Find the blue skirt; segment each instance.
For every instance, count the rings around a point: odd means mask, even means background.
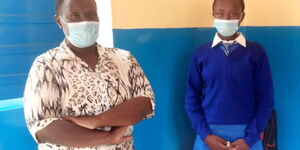
[[[213,135],[219,136],[228,141],[232,142],[244,137],[245,133],[246,125],[209,125],[211,131]],[[198,136],[197,135],[194,145],[194,149],[192,150],[210,150],[203,140]],[[263,150],[262,142],[260,141],[259,141],[250,148],[249,150]]]

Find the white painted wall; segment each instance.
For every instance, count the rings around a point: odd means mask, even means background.
[[[113,39],[112,22],[112,13],[111,4],[111,0],[96,0],[97,3],[98,13],[100,21],[100,28],[98,40],[97,40],[99,44],[105,47],[113,47]]]

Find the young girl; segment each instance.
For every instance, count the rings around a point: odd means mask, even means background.
[[[259,43],[246,40],[242,33],[238,32],[240,25],[243,20],[245,15],[244,11],[245,5],[243,0],[215,0],[213,4],[214,28],[216,26],[217,32],[212,42],[198,48],[193,55],[189,69],[186,92],[186,110],[192,123],[193,127],[198,135],[193,150],[262,150],[262,144],[260,140],[260,133],[264,130],[273,108],[273,88],[270,68],[267,56],[263,48]]]

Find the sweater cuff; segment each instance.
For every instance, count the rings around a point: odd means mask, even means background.
[[[249,148],[249,149],[260,140],[259,136],[253,136],[249,135],[245,137],[244,136],[244,140],[247,144]]]
[[[198,134],[205,143],[205,140],[210,133],[211,135],[211,131],[208,129],[203,129],[199,131],[198,130]]]

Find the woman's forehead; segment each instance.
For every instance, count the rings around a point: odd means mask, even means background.
[[[94,10],[92,9],[96,10],[97,9],[95,0],[66,0],[64,4],[62,6],[62,10],[68,11],[81,10]]]
[[[75,12],[78,13],[82,13],[89,12],[87,13],[95,12],[95,13],[97,12],[97,8],[95,0],[66,0],[62,5],[60,9],[61,15],[64,16],[68,16],[73,13]]]

